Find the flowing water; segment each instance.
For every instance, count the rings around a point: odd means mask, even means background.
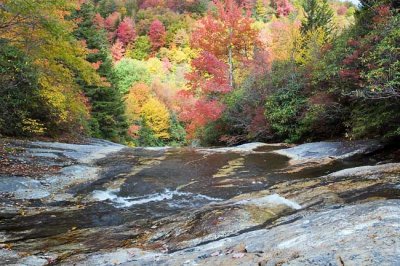
[[[262,190],[280,182],[302,178],[316,177],[345,168],[352,167],[366,163],[362,161],[338,161],[327,165],[310,168],[294,173],[287,173],[282,170],[288,166],[289,158],[271,152],[271,147],[267,150],[264,148],[255,153],[217,152],[210,150],[180,149],[156,150],[140,149],[128,150],[98,162],[103,168],[102,179],[85,187],[74,188],[73,191],[98,202],[101,206],[106,205],[114,211],[124,213],[125,219],[154,219],[177,213],[183,210],[194,209],[209,203],[225,200],[244,193]]]
[[[0,231],[6,232],[6,241],[21,241],[30,240],[23,244],[21,250],[30,248],[29,244],[35,239],[50,237],[59,237],[77,228],[82,229],[105,228],[127,224],[144,224],[186,210],[194,210],[211,203],[229,199],[241,194],[265,189],[277,183],[297,179],[317,177],[342,169],[367,164],[369,159],[340,160],[327,164],[304,169],[289,174],[285,169],[289,166],[289,158],[270,152],[281,147],[266,146],[250,152],[241,152],[225,150],[179,148],[161,149],[126,149],[98,161],[96,165],[102,169],[100,179],[86,184],[71,187],[68,192],[74,195],[74,200],[55,201],[50,203],[39,200],[31,200],[27,205],[33,207],[43,207],[44,211],[31,216],[18,215],[1,218]],[[128,235],[114,239],[118,244],[132,237]],[[113,243],[111,235],[106,243]],[[46,245],[55,245],[54,242],[46,243]]]

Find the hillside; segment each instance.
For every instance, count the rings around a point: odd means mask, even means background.
[[[231,145],[250,141],[279,142],[304,142],[317,140],[346,138],[355,139],[375,138],[393,141],[400,136],[399,15],[397,1],[362,0],[358,7],[351,3],[332,0],[214,0],[116,0],[42,1],[4,0],[0,5],[0,135],[13,137],[74,139],[84,136],[91,136],[135,146],[179,146],[199,142],[203,145]]]

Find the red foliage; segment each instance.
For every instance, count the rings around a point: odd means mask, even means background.
[[[385,23],[391,14],[390,6],[388,5],[381,5],[377,7],[376,6],[375,10],[374,10],[376,14],[373,18],[373,22],[376,24]]]
[[[218,92],[219,93],[226,93],[232,90],[229,84],[228,71],[228,66],[211,53],[203,51],[198,58],[192,60],[193,71],[185,76],[186,77],[192,89],[203,95],[206,94]]]
[[[140,6],[141,9],[151,8],[158,7],[164,7],[164,0],[145,0]]]
[[[287,0],[275,0],[276,11],[278,16],[286,16],[290,14],[294,9],[293,5]]]
[[[361,54],[360,55],[360,50],[355,50],[353,53],[345,57],[344,61],[343,59],[343,64],[348,65],[350,65],[360,58]]]
[[[327,43],[323,45],[321,49],[321,52],[324,54],[331,50],[333,47],[334,46],[330,43]]]
[[[326,92],[317,92],[317,93],[311,96],[308,101],[309,101],[310,104],[317,105],[331,105],[335,103],[335,99],[334,99],[333,95],[330,94]]]
[[[348,10],[347,6],[343,5],[342,5],[337,9],[336,13],[341,16],[345,15]]]
[[[117,37],[125,46],[131,42],[136,38],[136,32],[134,27],[134,23],[132,19],[128,17],[126,17],[120,24],[117,29],[116,34]]]
[[[186,77],[191,88],[191,95],[185,90],[186,101],[190,101],[191,105],[186,104],[186,107],[181,109],[180,115],[180,119],[187,123],[187,129],[189,137],[193,137],[194,133],[201,127],[219,118],[224,110],[224,105],[218,100],[221,95],[229,92],[233,89],[230,84],[228,67],[229,57],[229,52],[232,52],[233,61],[237,64],[251,66],[250,61],[254,46],[261,45],[258,38],[258,31],[252,28],[253,19],[250,16],[250,12],[246,12],[245,8],[250,8],[251,1],[245,0],[240,1],[230,0],[221,1],[215,0],[213,2],[216,8],[216,12],[211,11],[203,18],[199,21],[198,26],[193,33],[191,41],[193,47],[201,50],[200,55],[196,59],[192,60],[192,71]]]
[[[254,0],[239,0],[237,1],[236,1],[239,5],[240,6],[244,9],[249,12],[253,9],[255,2]]]
[[[358,80],[360,77],[360,71],[355,69],[343,69],[339,71],[339,74],[341,78],[348,79]]]
[[[96,13],[94,18],[93,21],[93,22],[96,27],[96,28],[101,29],[105,27],[105,19],[98,13]]]
[[[169,59],[165,57],[162,59],[162,63],[163,67],[166,71],[170,71],[173,67],[173,65],[169,60]]]
[[[264,114],[265,108],[264,109],[263,105],[252,110],[252,117],[251,122],[247,127],[246,129],[248,133],[254,137],[257,136],[265,134],[265,133],[270,131],[270,126]]]
[[[217,57],[226,61],[227,59],[229,47],[233,48],[233,54],[238,59],[247,58],[248,56],[247,52],[254,45],[261,45],[258,39],[258,31],[252,28],[253,20],[248,12],[244,15],[244,11],[242,7],[237,4],[234,0],[227,0],[224,2],[218,1],[214,1],[217,11],[216,15],[210,13],[198,22],[198,26],[193,33],[191,42],[193,47],[207,51],[213,54]]]
[[[100,61],[98,61],[96,62],[91,64],[93,68],[93,69],[98,70],[102,64],[104,62]]]
[[[108,16],[105,20],[104,23],[104,27],[109,31],[115,31],[118,24],[118,22],[120,18],[120,14],[118,12],[114,12]]]
[[[121,41],[117,40],[115,44],[111,47],[111,53],[114,61],[117,62],[121,60],[123,58],[125,51],[123,43]]]
[[[360,42],[353,39],[349,39],[347,42],[348,45],[357,48],[355,47],[359,47],[360,43]]]
[[[149,36],[153,51],[157,51],[157,50],[165,45],[166,41],[166,30],[162,22],[157,19],[155,20],[154,20],[150,26],[149,32]]]
[[[256,51],[254,60],[250,63],[250,67],[252,68],[252,72],[254,76],[262,76],[269,72],[270,72],[272,65],[272,57],[270,53],[270,52],[262,50],[258,51]]]
[[[176,92],[170,88],[165,84],[158,81],[157,81],[152,84],[151,88],[153,92],[157,97],[157,99],[161,101],[169,110],[177,110],[177,107],[175,102],[176,98]]]
[[[141,126],[137,125],[131,125],[128,129],[128,135],[135,139],[139,138],[139,132],[141,128]]]
[[[207,123],[215,121],[220,117],[226,107],[223,104],[215,100],[209,100],[202,98],[197,100],[196,100],[193,106],[185,106],[181,111],[179,115],[180,120],[186,123],[186,130],[188,134],[188,138],[194,138],[196,133],[199,128],[204,127]]]
[[[192,4],[196,1],[190,0],[166,0],[166,7],[167,7],[172,10],[176,11],[180,11],[184,9],[188,4]]]
[[[110,44],[114,43],[116,35],[116,32],[115,31],[111,31],[107,33],[107,40],[108,40]]]

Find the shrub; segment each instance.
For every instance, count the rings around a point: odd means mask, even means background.
[[[46,106],[40,96],[40,90],[38,84],[37,74],[30,61],[23,53],[16,48],[10,46],[4,41],[0,41],[0,134],[17,136],[20,135],[33,135],[37,133],[43,134],[45,131],[43,124],[48,118],[46,115]]]

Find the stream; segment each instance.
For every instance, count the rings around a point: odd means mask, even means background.
[[[166,244],[155,244],[160,239],[165,238],[172,251],[209,242],[208,237],[204,230],[205,225],[212,227],[221,222],[241,216],[247,207],[234,207],[243,202],[242,195],[258,195],[270,190],[272,196],[261,198],[256,205],[267,204],[268,212],[274,213],[274,217],[265,216],[262,221],[241,219],[237,229],[223,227],[212,239],[219,239],[224,236],[254,227],[253,231],[270,219],[274,220],[304,207],[307,201],[301,202],[302,198],[298,199],[287,199],[287,184],[299,184],[346,169],[377,164],[377,156],[365,156],[361,154],[342,159],[330,159],[326,161],[306,161],[293,165],[293,158],[274,152],[288,147],[284,145],[266,145],[254,144],[236,148],[117,148],[118,152],[108,153],[90,163],[79,163],[79,157],[86,158],[93,153],[79,154],[73,157],[70,149],[51,148],[32,150],[31,146],[26,147],[35,158],[40,158],[42,164],[58,163],[63,156],[71,160],[62,167],[68,169],[75,166],[74,172],[85,176],[86,167],[93,167],[97,172],[96,177],[89,180],[72,181],[57,190],[52,176],[43,176],[24,182],[26,187],[35,191],[50,190],[50,196],[27,199],[15,197],[21,189],[15,183],[0,183],[0,187],[16,187],[14,194],[6,193],[1,201],[4,208],[1,213],[0,230],[4,244],[9,244],[18,252],[28,252],[36,255],[37,261],[32,265],[40,265],[39,261],[44,258],[48,261],[61,262],[60,257],[69,257],[76,254],[96,252],[101,250],[125,247],[141,247],[147,250],[164,249]],[[363,192],[357,200],[374,196],[396,199],[400,196],[398,189],[388,188],[382,190],[379,183],[379,193],[370,188],[368,193]],[[179,239],[169,235],[163,236],[166,230],[158,228],[166,228],[175,223],[174,227],[183,228],[189,224],[188,232],[194,236]],[[234,214],[220,214],[214,218],[203,218],[214,214],[217,210],[219,214],[233,210]],[[40,183],[32,187],[31,180]],[[3,265],[8,265],[13,260],[7,257],[8,262]],[[352,189],[343,199],[354,193]],[[21,258],[16,258],[15,262],[21,262]],[[334,153],[340,153],[340,149],[336,149]],[[190,242],[195,235],[194,243]]]

